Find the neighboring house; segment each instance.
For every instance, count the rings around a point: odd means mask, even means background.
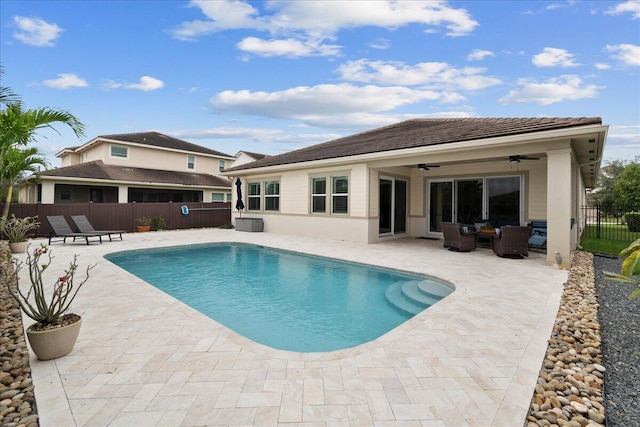
[[[370,243],[398,237],[442,237],[441,223],[449,221],[472,224],[482,219],[491,219],[504,224],[526,224],[533,219],[548,220],[547,261],[553,263],[554,251],[559,251],[568,263],[570,251],[575,248],[584,225],[580,207],[584,203],[586,189],[595,186],[608,128],[597,118],[480,118],[414,119],[226,169],[223,174],[241,178],[245,209],[243,217],[263,218],[265,231]]]
[[[230,167],[236,167],[244,164],[263,159],[269,155],[250,152],[242,150],[235,154],[235,160],[231,163]]]
[[[62,167],[43,172],[38,182],[33,182],[21,189],[20,198],[21,203],[109,202],[113,203],[144,202],[227,202],[231,200],[231,182],[229,178],[221,176],[220,172],[236,159],[232,156],[156,132],[144,132],[98,136],[80,147],[65,148],[56,155],[62,159]]]

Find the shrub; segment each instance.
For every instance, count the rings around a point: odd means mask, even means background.
[[[640,212],[628,212],[626,213],[625,214],[625,218],[628,229],[631,232],[640,232]]]

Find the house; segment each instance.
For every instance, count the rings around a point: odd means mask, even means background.
[[[230,167],[236,167],[248,163],[255,161],[260,160],[268,156],[268,155],[241,150],[237,152],[235,156],[235,160],[231,163]]]
[[[156,132],[142,132],[99,136],[80,146],[62,149],[56,156],[62,158],[62,167],[49,170],[42,173],[38,182],[33,182],[21,189],[20,198],[21,203],[51,203],[92,202],[96,203],[161,202],[225,202],[231,200],[231,181],[219,173],[236,159],[232,156]]]
[[[471,224],[483,219],[490,219],[500,224],[525,224],[535,219],[548,221],[547,262],[553,263],[554,252],[558,250],[567,263],[569,254],[576,246],[584,226],[580,208],[586,197],[585,190],[595,186],[608,128],[599,117],[586,118],[470,118],[414,119],[226,169],[223,174],[240,178],[244,197],[244,217],[262,218],[265,231],[371,243],[399,237],[442,237],[442,222],[450,221]]]

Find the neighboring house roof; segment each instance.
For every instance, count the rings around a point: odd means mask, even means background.
[[[100,160],[85,163],[48,170],[41,173],[40,177],[44,178],[51,177],[59,177],[78,178],[90,180],[98,180],[121,181],[147,183],[162,183],[195,186],[220,187],[231,187],[231,182],[229,179],[208,174],[161,170],[111,165],[105,164]]]
[[[432,119],[414,119],[289,152],[227,169],[225,172],[296,163],[345,157],[373,153],[483,139],[562,129],[587,125],[602,125],[602,120],[598,117],[590,118],[454,118]]]
[[[253,158],[255,160],[260,160],[264,158],[269,157],[269,155],[251,152],[243,150],[242,150],[238,152],[235,157],[237,157],[242,153],[249,157]]]
[[[58,154],[68,151],[78,151],[101,140],[106,140],[126,142],[152,146],[163,148],[200,153],[221,157],[233,158],[233,156],[179,139],[159,133],[151,130],[151,132],[145,132],[121,134],[100,135],[84,145],[77,147],[68,147],[62,150]]]

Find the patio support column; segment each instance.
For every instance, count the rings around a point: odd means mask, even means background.
[[[55,199],[55,184],[52,182],[43,180],[41,183],[41,203],[45,204],[50,204],[54,203]]]
[[[565,268],[570,267],[571,239],[571,214],[572,198],[571,189],[572,177],[571,172],[572,156],[570,147],[556,150],[547,151],[547,218],[548,226],[547,255],[546,260],[548,264],[554,264],[555,250],[561,254]]]
[[[118,188],[118,203],[128,203],[128,186],[124,185],[119,185]]]

